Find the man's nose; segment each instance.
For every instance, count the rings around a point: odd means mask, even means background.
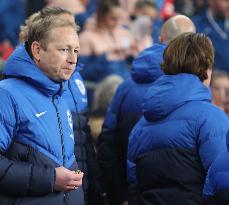
[[[68,55],[68,60],[67,58],[68,63],[72,64],[76,64],[77,62],[77,54],[73,52],[69,52]]]

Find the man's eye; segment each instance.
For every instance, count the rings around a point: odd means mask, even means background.
[[[78,53],[79,52],[76,48],[74,51],[74,53]]]
[[[59,49],[61,50],[59,51],[68,52],[68,49],[64,48],[63,49]]]

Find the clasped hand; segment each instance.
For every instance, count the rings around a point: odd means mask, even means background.
[[[72,190],[76,189],[82,185],[82,181],[84,173],[79,171],[72,171],[68,169],[64,168],[66,167],[60,166],[62,167],[55,168],[56,173],[55,190],[60,191],[65,191]]]

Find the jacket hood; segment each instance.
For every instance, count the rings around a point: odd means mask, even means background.
[[[190,74],[186,74],[182,73],[177,75],[164,75],[154,82],[149,88],[146,93],[144,97],[142,106],[143,112],[144,117],[149,121],[153,121],[165,118],[165,117],[178,108],[188,102],[193,101],[211,101],[211,94],[209,89],[201,82],[197,76]]]
[[[165,44],[155,44],[151,47],[146,49],[139,54],[134,60],[132,65],[131,74],[132,79],[137,83],[150,83],[154,82],[157,78],[163,75],[163,71],[162,71],[160,66],[163,60],[163,53],[166,46]]]
[[[28,53],[25,48],[25,45],[19,45],[9,58],[4,67],[3,73],[6,78],[11,77],[20,78],[32,85],[48,96],[51,96],[57,93],[60,89],[60,83],[55,82],[48,78],[37,66]],[[63,86],[61,91],[65,90],[67,87],[66,81],[62,83]]]

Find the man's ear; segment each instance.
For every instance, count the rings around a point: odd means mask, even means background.
[[[203,83],[205,86],[209,87],[210,85],[212,74],[212,68],[208,68],[210,69],[207,69],[206,74],[207,79],[204,80]]]
[[[34,41],[31,45],[31,50],[33,58],[35,62],[39,62],[40,61],[40,57],[41,47],[40,43],[36,41]]]

